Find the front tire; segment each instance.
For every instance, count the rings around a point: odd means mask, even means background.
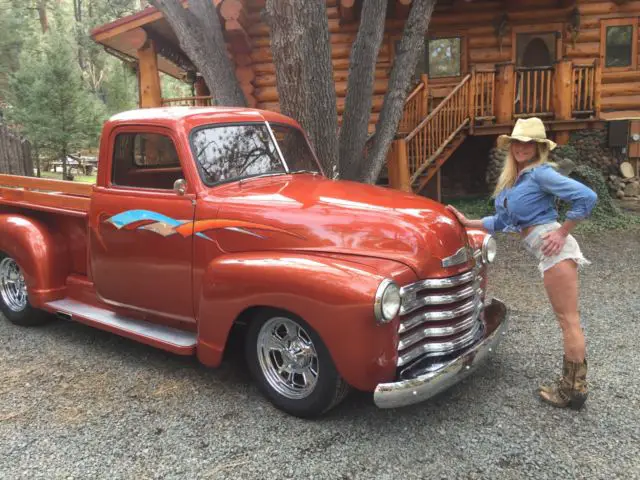
[[[260,389],[276,407],[292,415],[305,418],[319,416],[331,409],[345,398],[349,389],[347,385],[338,373],[326,347],[316,332],[302,320],[288,313],[272,311],[265,311],[257,316],[250,324],[246,337],[245,353],[249,368]]]
[[[34,326],[41,325],[47,322],[51,318],[46,313],[31,306],[29,302],[26,282],[22,271],[19,265],[14,259],[8,256],[0,254],[0,310],[11,323],[21,326]]]

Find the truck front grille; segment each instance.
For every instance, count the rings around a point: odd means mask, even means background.
[[[452,277],[422,280],[401,288],[402,301],[398,348],[398,367],[403,367],[418,358],[448,356],[473,344],[482,333],[483,326],[480,315],[483,305],[482,279],[479,261],[476,267],[462,274]]]

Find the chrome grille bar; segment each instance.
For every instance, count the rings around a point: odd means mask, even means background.
[[[481,303],[481,299],[480,295],[476,295],[476,297],[453,309],[449,310],[430,311],[422,312],[407,319],[401,322],[399,328],[399,333],[401,334],[425,322],[434,321],[444,321],[454,319],[473,312]]]
[[[482,278],[478,277],[476,282],[472,285],[466,287],[459,290],[454,293],[425,295],[424,297],[419,297],[405,303],[405,298],[403,298],[403,304],[400,310],[400,315],[404,315],[424,306],[431,305],[445,305],[461,301],[474,296],[480,292],[479,286]]]
[[[427,279],[416,282],[401,288],[400,292],[402,296],[411,295],[423,289],[449,288],[461,285],[470,282],[475,278],[477,272],[475,269],[454,277],[434,279]]]
[[[434,338],[450,336],[467,330],[471,328],[477,319],[477,314],[472,314],[453,324],[446,326],[421,328],[400,340],[398,344],[398,350],[401,351],[427,338]]]
[[[465,334],[455,339],[446,342],[430,343],[425,343],[411,349],[398,357],[397,365],[400,367],[405,365],[416,358],[424,355],[433,356],[441,356],[463,348],[473,343],[482,326],[481,322],[475,322],[475,325]]]

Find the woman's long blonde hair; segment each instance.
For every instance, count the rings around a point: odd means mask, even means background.
[[[512,143],[509,143],[507,154],[504,165],[496,185],[493,195],[494,199],[502,190],[513,187],[518,176],[517,164],[512,152]],[[549,147],[543,143],[537,143],[537,150],[535,162],[529,164],[526,168],[531,168],[549,162]]]

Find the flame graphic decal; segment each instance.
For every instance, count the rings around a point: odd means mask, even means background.
[[[118,229],[132,230],[137,229],[148,230],[164,237],[178,234],[185,238],[194,235],[211,241],[211,239],[202,232],[218,229],[225,229],[247,234],[260,238],[266,238],[251,231],[258,230],[282,233],[300,238],[297,234],[271,226],[238,220],[222,219],[200,220],[195,222],[187,220],[177,220],[159,213],[147,210],[128,210],[115,215],[104,221],[110,223]]]

